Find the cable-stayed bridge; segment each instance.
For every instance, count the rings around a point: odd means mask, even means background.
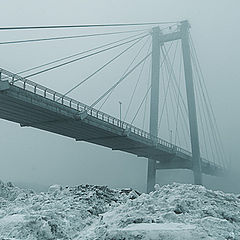
[[[55,64],[61,61],[64,62],[28,75],[24,77],[1,68],[0,95],[0,118],[18,123],[23,127],[29,126],[72,138],[78,141],[85,141],[117,150],[133,154],[139,157],[148,158],[148,191],[152,190],[155,183],[156,169],[189,169],[194,171],[194,181],[197,185],[202,183],[202,173],[217,176],[223,175],[226,170],[225,159],[210,159],[202,156],[200,149],[198,120],[203,123],[203,119],[197,116],[196,99],[195,93],[193,63],[198,64],[198,61],[193,59],[191,53],[192,49],[189,43],[189,23],[185,21],[178,24],[176,30],[165,33],[158,26],[153,28],[146,35],[146,31],[120,41],[116,41],[112,44],[108,44],[80,53],[85,55],[76,54],[50,63]],[[168,74],[165,91],[163,110],[166,106],[167,96],[169,92],[170,80],[174,75],[173,65],[169,59],[169,49],[165,49],[165,43],[181,40],[183,62],[179,65],[184,69],[184,75],[186,86],[187,110],[189,136],[191,148],[187,150],[172,141],[163,140],[158,134],[163,112],[159,115],[159,85],[163,72],[163,62],[169,62],[165,69]],[[135,57],[120,79],[92,104],[88,105],[67,96],[71,92],[90,79],[145,38],[151,35],[152,43],[147,49],[147,54],[132,67]],[[50,71],[118,47],[126,45],[128,43],[128,47],[108,61],[95,71],[64,94],[59,93],[28,79],[34,76]],[[140,105],[131,123],[124,121],[121,117],[121,105],[119,117],[115,117],[100,110],[102,106],[110,96],[115,88],[119,85],[138,68],[142,65],[141,74],[147,59],[151,60],[149,75],[151,80],[143,99],[139,99]],[[148,93],[150,94],[149,131],[136,127],[133,123],[140,109],[146,102]],[[174,96],[178,103],[175,114],[179,120],[181,110],[179,102],[184,99],[179,89],[179,94]],[[47,39],[36,39],[13,41],[9,41],[2,44],[14,44],[29,41],[43,41],[56,40],[60,38],[51,38]],[[139,74],[130,102],[131,104],[140,76]],[[38,67],[29,69],[30,71],[47,66],[49,64],[43,64]],[[212,108],[207,108],[208,117],[211,117]],[[99,110],[94,106],[104,100]],[[216,143],[218,135],[214,134],[215,146],[221,146]],[[210,127],[214,128],[214,118],[210,123]],[[176,123],[176,137],[180,141]],[[207,96],[203,94],[202,102],[206,101]],[[145,45],[144,44],[136,56],[138,56]],[[173,58],[177,57],[174,51]],[[201,75],[201,70],[196,71]],[[27,72],[23,70],[20,74]],[[205,130],[203,136],[207,135]],[[204,139],[205,146],[207,141]],[[71,36],[75,38],[80,36]]]

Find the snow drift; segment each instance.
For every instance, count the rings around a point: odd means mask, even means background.
[[[196,186],[188,184],[174,184],[161,187],[157,186],[155,191],[149,194],[141,194],[136,191],[129,189],[118,190],[109,188],[105,186],[81,185],[73,187],[54,185],[49,188],[48,192],[37,194],[30,190],[23,190],[12,185],[14,184],[0,182],[0,240],[41,240],[66,239],[81,240],[104,239],[108,240],[139,239],[219,239],[240,239],[240,200],[239,196],[232,194],[228,194],[218,191],[212,191],[200,186]]]

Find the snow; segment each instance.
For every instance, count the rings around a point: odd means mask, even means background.
[[[58,185],[52,185],[46,193],[36,193],[30,190],[26,190],[18,188],[9,183],[6,184],[0,181],[0,240],[69,240],[99,240],[104,239],[108,240],[139,239],[153,240],[158,239],[207,239],[211,240],[232,239],[240,239],[240,201],[239,196],[232,194],[227,194],[220,191],[211,191],[202,186],[196,186],[188,184],[176,184],[167,185],[162,187],[156,186],[155,191],[149,194],[141,194],[131,189],[110,189],[105,186],[83,185],[71,187],[66,187]]]
[[[131,238],[136,239],[141,235],[141,237],[145,236],[144,239],[196,239],[195,234],[193,230],[195,229],[195,226],[190,224],[174,223],[141,223],[137,224],[131,224],[128,226],[124,228],[120,229],[116,229],[116,230],[111,232],[112,235],[120,235],[124,233],[125,231],[125,236],[124,236],[127,240],[127,236],[130,240]]]
[[[16,223],[23,222],[24,220],[24,216],[19,214],[13,214],[15,215],[5,216],[4,217],[0,219],[0,225],[7,225],[12,223]]]
[[[131,224],[124,228],[119,230],[128,231],[137,231],[141,230],[148,231],[163,231],[161,230],[168,231],[178,231],[187,230],[191,230],[195,229],[195,226],[190,224],[174,223],[141,223],[137,224]]]

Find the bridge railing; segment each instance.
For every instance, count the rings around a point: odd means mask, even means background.
[[[10,84],[18,87],[53,101],[81,112],[86,110],[88,114],[103,121],[131,132],[137,135],[153,141],[154,142],[171,149],[175,151],[180,151],[186,154],[190,153],[160,138],[151,135],[147,132],[143,130],[105,113],[93,108],[69,97],[59,93],[51,89],[45,87],[30,80],[8,71],[0,68],[1,75],[4,75],[4,80],[8,80]]]
[[[59,93],[51,89],[45,87],[32,81],[3,69],[0,68],[0,80],[7,80],[11,85],[16,86],[25,90],[33,93],[55,102],[63,105],[72,109],[74,109],[80,112],[87,111],[88,115],[89,115],[103,121],[118,127],[128,132],[128,131],[146,139],[153,141],[153,143],[158,144],[165,147],[173,152],[177,152],[182,153],[190,157],[192,156],[191,152],[179,147],[149,133],[143,130],[125,122],[121,120],[91,107],[69,97]],[[207,159],[202,159],[203,161],[208,162],[212,164],[212,162],[205,160]]]

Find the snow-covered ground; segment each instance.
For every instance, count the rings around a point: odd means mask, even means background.
[[[37,194],[30,190],[26,190],[18,188],[9,183],[0,182],[0,240],[60,240],[64,239],[81,240],[99,240],[104,239],[108,240],[159,239],[207,239],[211,240],[215,239],[219,240],[224,239],[240,239],[240,197],[233,194],[226,194],[222,192],[208,190],[201,186],[196,186],[188,184],[174,184],[161,187],[157,186],[155,191],[149,194],[139,194],[138,192],[128,189],[118,190],[110,189],[104,186],[82,185],[71,187],[63,187],[58,185],[54,185],[49,188],[48,192]]]

